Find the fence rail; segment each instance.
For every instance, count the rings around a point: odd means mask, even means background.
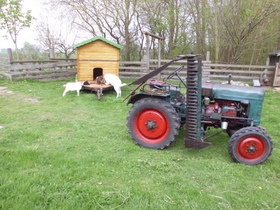
[[[7,58],[0,57],[0,74],[12,80],[26,79],[27,78],[42,80],[53,80],[67,78],[74,76],[77,72],[76,59],[59,59],[35,61],[11,61]],[[269,79],[268,85],[272,85],[276,66],[249,65],[213,64],[209,61],[203,61],[203,81],[218,82],[222,82],[228,80],[229,74],[231,74],[233,80],[252,83],[252,80],[257,80],[261,81],[264,76]],[[147,61],[120,61],[120,77],[125,78],[136,79],[155,69],[160,65],[162,65],[170,61],[171,60],[161,60],[161,63],[159,64],[157,60],[150,60],[149,67],[149,71],[147,68]],[[187,65],[187,61],[182,60],[172,64],[157,77],[160,79],[166,77],[176,69],[183,65]],[[186,76],[186,71],[182,70],[180,74],[184,79]]]
[[[6,58],[0,58],[0,74],[12,80],[29,79],[45,80],[47,81],[67,78],[76,75],[77,68],[76,67],[76,60],[63,60],[59,59],[51,60],[27,61],[10,61]]]
[[[9,68],[10,64],[9,66],[9,59],[5,57],[0,57],[0,69],[5,69]]]
[[[208,61],[204,61],[203,64],[202,76],[203,82],[223,82],[228,80],[230,73],[233,80],[240,81],[248,83],[252,83],[253,80],[258,80],[261,82],[264,77],[269,79],[268,85],[272,85],[275,70],[275,66],[247,65],[242,65],[212,64]],[[131,66],[127,67],[127,62],[120,62],[120,75],[125,78],[131,78],[136,79],[145,74],[152,70],[156,69],[158,66],[155,60],[151,60],[150,67],[149,71],[146,68],[146,62],[138,63],[139,66]],[[187,61],[182,61],[172,64],[157,77],[162,78],[166,77],[182,65],[187,65]],[[182,70],[179,75],[184,79],[187,75],[186,71]],[[170,60],[163,60],[160,64],[164,64]]]

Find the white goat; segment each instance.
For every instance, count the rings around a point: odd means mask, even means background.
[[[79,82],[75,81],[77,82],[70,82],[65,85],[62,85],[66,88],[65,89],[62,95],[63,96],[65,96],[68,91],[77,91],[77,93],[78,97],[81,89],[82,89],[83,83],[84,82]]]
[[[121,95],[121,87],[122,87],[126,85],[126,83],[122,83],[119,77],[113,74],[104,74],[103,78],[104,78],[106,86],[107,85],[109,84],[113,86],[115,91],[116,91],[117,95],[117,97],[120,97]]]

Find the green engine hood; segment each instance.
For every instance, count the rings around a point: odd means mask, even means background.
[[[213,95],[215,99],[219,99],[232,100],[236,101],[247,100],[252,101],[250,100],[257,101],[263,101],[264,99],[265,92],[264,91],[262,88],[248,87],[244,86],[226,85],[220,84],[213,84]]]

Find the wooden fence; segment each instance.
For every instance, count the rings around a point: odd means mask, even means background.
[[[203,65],[202,76],[203,82],[221,82],[228,81],[229,75],[231,75],[232,80],[245,82],[251,84],[255,80],[259,80],[261,84],[265,77],[270,81],[266,85],[272,85],[274,77],[275,66],[259,65],[240,65],[218,64],[212,64],[208,61],[203,61]],[[157,60],[151,60],[150,69],[151,70],[147,71],[145,62],[120,62],[120,73],[121,77],[126,78],[131,78],[136,79],[145,74],[157,68],[158,67]],[[162,79],[166,77],[179,67],[183,65],[187,68],[187,61],[181,61],[174,63],[161,73],[157,78]],[[186,78],[186,70],[182,70],[179,75],[183,78]],[[162,60],[161,65],[165,64],[171,60]]]
[[[2,75],[12,80],[26,79],[28,78],[47,81],[67,78],[72,77],[76,74],[77,68],[75,59],[57,59],[42,61],[13,61],[11,55],[7,58],[0,58],[0,76]],[[252,83],[253,80],[258,80],[262,83],[263,78],[267,78],[269,81],[266,85],[273,85],[275,66],[270,66],[266,65],[262,66],[252,65],[239,65],[217,64],[213,64],[209,61],[203,61],[203,82],[220,82],[227,81],[230,73],[234,81],[240,81],[248,83]],[[125,78],[136,79],[164,64],[170,60],[161,60],[160,65],[157,60],[150,60],[149,67],[149,71],[147,68],[147,62],[143,61],[124,61],[120,62],[120,77]],[[158,79],[162,79],[167,76],[182,65],[187,65],[187,61],[182,60],[172,64],[158,76]],[[186,78],[186,71],[182,70],[180,74],[182,78]]]
[[[58,60],[24,61],[13,61],[8,64],[6,59],[0,58],[0,74],[12,80],[27,79],[35,79],[45,81],[55,80],[60,79],[64,79],[76,75],[76,61],[68,60]]]

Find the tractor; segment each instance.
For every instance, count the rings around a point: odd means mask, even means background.
[[[255,165],[263,163],[270,157],[273,149],[273,143],[271,138],[260,125],[261,114],[265,93],[262,88],[231,85],[227,84],[202,83],[202,62],[198,55],[192,54],[182,55],[131,83],[130,85],[139,85],[124,100],[129,99],[127,103],[132,105],[127,117],[127,129],[132,139],[140,146],[153,149],[163,149],[170,146],[179,132],[180,127],[185,126],[186,132],[184,142],[184,146],[188,148],[201,149],[211,145],[211,142],[204,141],[225,131],[230,137],[228,145],[228,150],[231,157],[235,162],[251,165]],[[181,66],[161,81],[152,78],[165,69],[174,62],[178,61],[183,59],[187,59],[187,77],[185,80],[180,76],[179,72],[185,68]],[[180,80],[179,86],[166,82],[176,76]],[[212,127],[220,130],[216,133],[206,136],[207,131]],[[186,96],[181,92],[186,88]],[[139,88],[140,91],[136,93]]]

